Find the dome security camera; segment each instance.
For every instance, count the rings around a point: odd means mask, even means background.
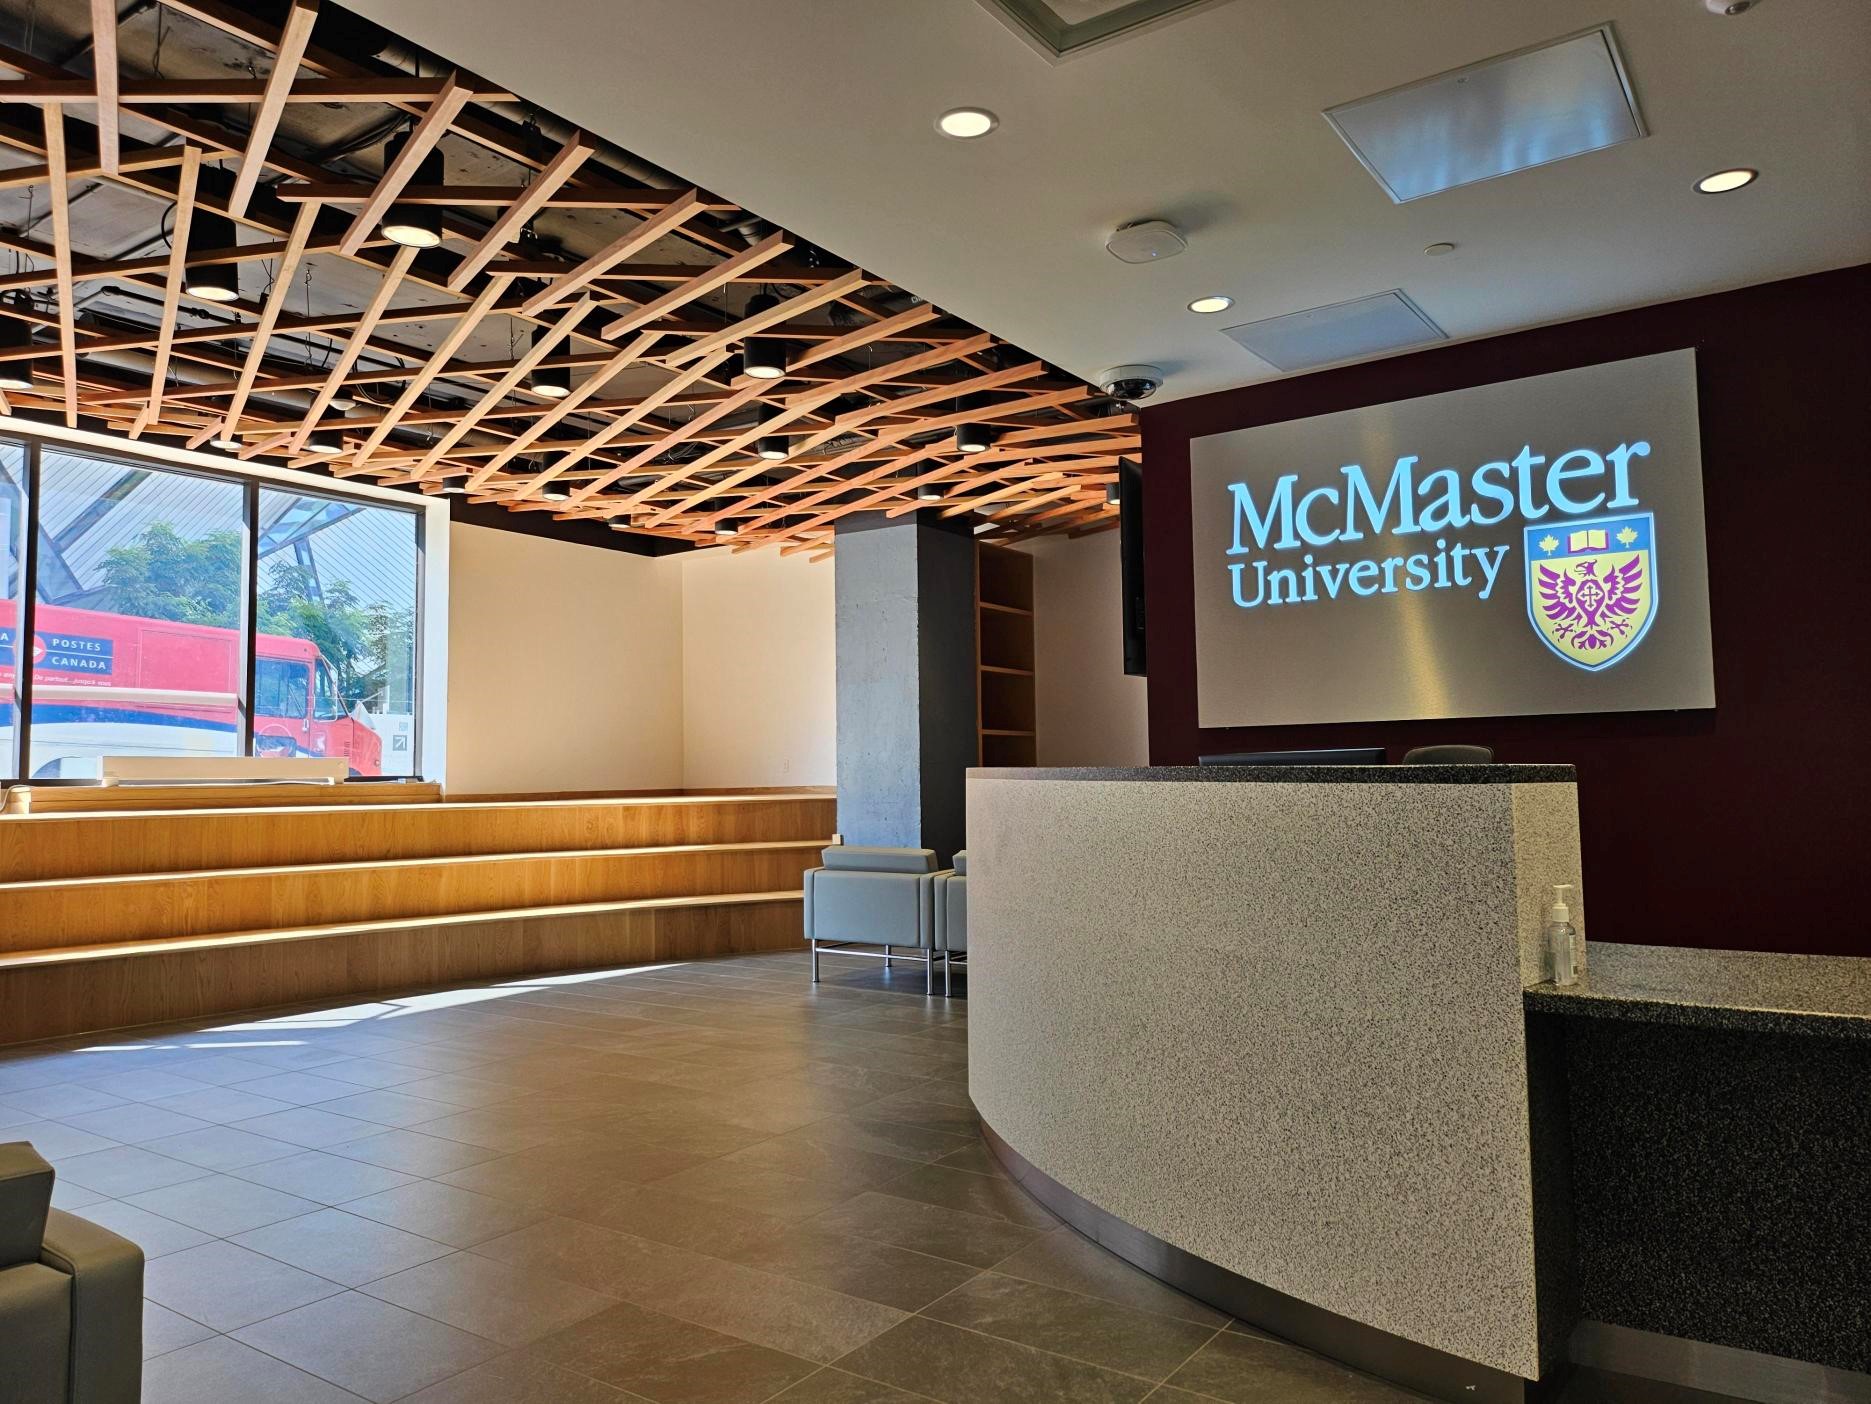
[[[1158,367],[1151,365],[1123,365],[1108,370],[1099,377],[1099,387],[1115,399],[1128,402],[1140,401],[1147,398],[1160,388],[1165,378],[1165,373]]]

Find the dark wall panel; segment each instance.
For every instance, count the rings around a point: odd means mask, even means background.
[[[1451,740],[1492,743],[1504,761],[1565,761],[1578,765],[1589,932],[1594,940],[1823,953],[1871,954],[1863,911],[1871,854],[1871,431],[1871,265],[1486,339],[1148,408],[1143,414],[1150,661],[1150,745],[1153,764],[1189,763],[1203,751],[1384,744],[1395,758],[1412,745]],[[1196,727],[1188,440],[1207,434],[1682,348],[1697,350],[1718,707],[1712,711],[1608,714],[1199,731]]]

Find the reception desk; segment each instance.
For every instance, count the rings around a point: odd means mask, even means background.
[[[1564,1355],[1571,1284],[1543,1280],[1543,1269],[1570,1256],[1537,1252],[1553,1224],[1539,1186],[1551,1157],[1532,1128],[1523,991],[1544,979],[1541,922],[1553,883],[1580,883],[1574,774],[1569,766],[972,770],[968,782],[971,929],[970,1090],[993,1146],[1024,1181],[1078,1227],[1179,1286],[1322,1352],[1446,1399],[1514,1401]]]

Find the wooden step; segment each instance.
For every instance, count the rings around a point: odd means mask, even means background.
[[[821,837],[799,840],[423,858],[24,881],[0,884],[0,953],[238,932],[676,896],[796,889],[828,840]]]
[[[789,889],[536,906],[418,918],[333,923],[119,943],[20,950],[0,956],[0,1044],[300,1002],[476,980],[803,946],[801,892]]]
[[[835,831],[836,799],[817,793],[609,798],[538,802],[501,801],[372,807],[343,806],[124,813],[77,812],[0,817],[0,882],[375,860],[817,838]]]
[[[163,811],[292,806],[378,806],[440,803],[442,796],[440,784],[419,781],[326,784],[270,783],[165,785],[18,785],[6,790],[4,812],[9,815],[91,812]]]

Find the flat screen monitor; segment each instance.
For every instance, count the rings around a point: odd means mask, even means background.
[[[1199,764],[1203,766],[1274,766],[1381,765],[1385,763],[1386,751],[1379,747],[1229,753],[1198,756]]]

